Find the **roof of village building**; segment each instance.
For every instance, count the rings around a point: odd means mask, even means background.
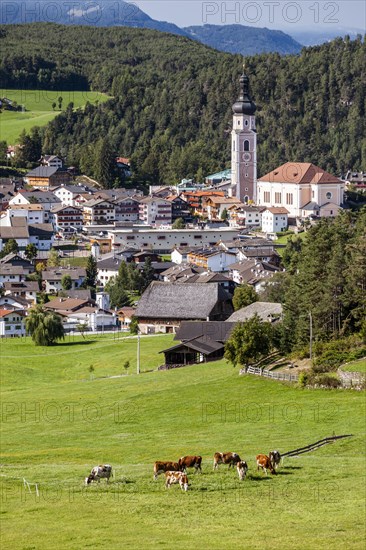
[[[45,309],[53,310],[56,311],[60,310],[65,312],[70,311],[74,311],[78,310],[83,307],[89,306],[92,302],[94,305],[94,302],[90,300],[86,299],[66,298],[61,297],[57,297],[52,300],[44,305]]]
[[[14,210],[18,210],[37,211],[41,211],[43,210],[43,206],[41,204],[37,204],[29,203],[31,204],[26,203],[28,204],[13,204],[9,205],[8,209]]]
[[[59,296],[62,296],[66,298],[75,299],[86,300],[90,301],[91,299],[91,293],[90,289],[75,289],[71,290],[63,290],[59,292]]]
[[[0,318],[6,317],[7,315],[15,313],[15,310],[17,314],[23,315],[25,313],[19,310],[16,310],[0,309]]]
[[[34,169],[28,172],[25,176],[26,177],[48,178],[55,174],[56,172],[59,173],[67,173],[67,170],[66,170],[62,168],[41,165]]]
[[[227,322],[242,322],[247,320],[251,318],[255,315],[259,316],[261,320],[266,321],[271,321],[282,316],[283,308],[281,303],[261,302],[255,302],[245,307],[240,309],[232,314],[227,320]]]
[[[91,208],[100,204],[104,203],[108,203],[109,205],[114,207],[115,206],[113,202],[109,199],[99,198],[95,199],[92,199],[88,201],[83,204],[84,207]]]
[[[10,253],[0,259],[0,264],[8,264],[6,263],[13,264],[11,265],[17,264],[29,267],[33,267],[33,265],[31,261],[25,258],[23,258],[17,253]]]
[[[311,184],[329,184],[333,183],[342,184],[345,183],[337,177],[330,174],[319,167],[311,163],[307,163],[287,162],[274,170],[258,179],[258,181],[276,183]]]
[[[242,204],[240,200],[240,199],[233,197],[229,197],[211,196],[213,197],[208,197],[208,199],[207,200],[212,202],[215,204],[227,204],[232,206],[235,205],[240,205]]]
[[[29,235],[32,236],[36,236],[46,238],[44,237],[50,238],[54,233],[55,232],[52,224],[48,223],[41,223],[37,224],[29,224],[28,229],[29,227]]]
[[[230,298],[229,294],[217,283],[213,283],[205,285],[193,283],[189,284],[153,282],[143,294],[137,305],[136,316],[140,318],[167,319],[207,319],[219,301],[220,302],[228,302]]]
[[[7,294],[1,297],[0,296],[0,301],[7,304],[7,306],[16,308],[20,307],[18,305],[22,306],[21,307],[26,309],[32,307],[33,303],[33,301],[24,297],[15,295],[13,294]],[[9,300],[14,303],[7,303]]]
[[[164,277],[168,277],[172,279],[172,280],[179,279],[182,277],[185,277],[205,272],[204,268],[194,266],[186,263],[180,264],[175,264],[165,270],[161,273]]]
[[[236,256],[234,252],[224,250],[220,247],[208,247],[206,248],[200,248],[192,251],[187,254],[191,255],[204,257],[206,258],[218,255],[219,254],[227,254]]]
[[[86,272],[85,268],[68,268],[57,267],[53,268],[49,268],[43,271],[42,274],[43,279],[46,280],[60,281],[64,275],[69,275],[72,280],[76,280],[80,278],[86,276]]]
[[[203,273],[193,274],[186,277],[182,282],[186,284],[189,283],[198,283],[202,284],[207,283],[220,283],[232,281],[228,277],[221,273],[209,272],[209,273],[205,272]]]
[[[82,213],[82,208],[76,206],[70,205],[57,205],[59,206],[52,207],[51,212],[53,213],[57,213],[67,209],[72,209],[74,212],[75,210],[77,211],[81,213]]]
[[[0,265],[0,274],[4,276],[9,275],[21,275],[25,276],[29,275],[29,270],[24,268],[25,267],[21,265],[1,264]]]
[[[150,196],[142,198],[139,202],[143,204],[148,204],[157,201],[169,204],[171,204],[171,202],[165,198],[164,198],[154,195],[155,196]]]
[[[241,262],[236,263],[229,266],[229,272],[237,271],[240,275],[241,279],[249,284],[254,284],[259,281],[266,278],[270,277],[275,273],[281,271],[281,269],[270,263],[253,259],[252,261],[248,259]]]
[[[99,269],[114,270],[118,271],[119,267],[120,267],[121,263],[125,261],[124,259],[115,257],[110,257],[98,261],[97,264],[98,271]]]
[[[5,239],[29,239],[29,230],[24,217],[20,217],[18,218],[11,218],[11,226],[6,226],[0,225],[0,238]]]
[[[5,291],[15,292],[19,291],[28,292],[39,292],[39,285],[37,281],[24,281],[20,282],[4,282],[3,285]]]
[[[243,248],[242,250],[242,254],[248,258],[265,257],[273,256],[274,255],[278,255],[277,251],[275,251],[273,247],[255,247],[251,248]]]
[[[22,190],[18,192],[25,198],[31,202],[29,203],[40,203],[38,204],[47,203],[61,203],[61,201],[54,193],[45,191],[36,191],[38,190],[30,191],[24,191]]]
[[[270,212],[271,214],[276,215],[276,214],[281,215],[288,215],[289,213],[289,211],[284,207],[267,207],[265,210]]]

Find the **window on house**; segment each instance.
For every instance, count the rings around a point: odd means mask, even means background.
[[[332,197],[332,193],[331,192],[327,192],[326,194],[326,198],[329,199],[333,198]]]
[[[280,204],[281,202],[281,194],[280,192],[276,192],[275,195],[275,202],[276,204]]]
[[[291,193],[286,193],[286,204],[291,205],[293,205],[293,194]]]
[[[245,140],[244,143],[244,151],[249,151],[249,149],[250,145],[248,140]]]
[[[270,192],[268,191],[264,191],[264,202],[265,202],[269,203],[270,201]]]

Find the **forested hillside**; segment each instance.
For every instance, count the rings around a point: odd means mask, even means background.
[[[170,183],[187,176],[197,176],[229,166],[230,157],[231,106],[238,93],[238,78],[242,70],[242,57],[219,52],[185,38],[141,29],[115,28],[67,27],[45,24],[0,27],[0,44],[3,57],[0,73],[1,87],[60,88],[60,73],[65,89],[91,89],[110,93],[114,98],[103,105],[86,107],[84,111],[67,109],[45,128],[43,142],[44,152],[66,154],[68,161],[93,174],[93,154],[104,138],[112,153],[131,157],[137,176],[140,180]],[[303,50],[301,55],[282,57],[277,54],[264,54],[246,59],[246,71],[250,77],[253,96],[258,106],[257,117],[259,174],[263,174],[286,160],[313,162],[334,173],[349,167],[366,169],[365,108],[365,42],[359,38],[355,41],[338,39],[327,44]]]

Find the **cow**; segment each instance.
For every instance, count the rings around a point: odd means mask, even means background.
[[[237,463],[241,461],[240,457],[237,453],[229,452],[224,453],[216,452],[214,455],[213,470],[217,469],[219,464],[229,464],[229,468],[227,469],[230,469],[230,467],[234,467]]]
[[[180,471],[180,468],[178,463],[177,462],[167,461],[156,461],[154,464],[154,479],[155,481],[160,473],[164,473],[168,471]]]
[[[276,469],[280,465],[281,461],[281,455],[279,451],[275,450],[276,451],[271,451],[269,454],[269,458],[271,462],[273,468]]]
[[[202,473],[201,465],[202,461],[202,457],[200,456],[185,456],[180,458],[178,462],[179,466],[179,469],[183,472],[187,473],[187,468],[195,468],[197,474],[198,470]]]
[[[256,455],[257,469],[258,471],[260,467],[261,468],[263,469],[266,475],[268,475],[266,470],[269,470],[271,474],[275,475],[276,473],[275,469],[274,469],[270,459],[267,455],[262,454]]]
[[[90,484],[94,481],[100,482],[100,479],[105,478],[108,484],[110,478],[112,474],[112,468],[110,465],[106,464],[107,465],[101,465],[93,467],[90,474],[86,479],[85,477],[85,485],[89,485]]]
[[[244,480],[246,476],[248,469],[247,463],[244,461],[238,461],[236,465],[237,470],[240,481]]]
[[[179,483],[180,486],[183,492],[188,490],[188,478],[186,474],[186,473],[179,471],[168,471],[164,473],[166,479],[165,484],[166,488],[171,488],[169,487],[173,484]]]

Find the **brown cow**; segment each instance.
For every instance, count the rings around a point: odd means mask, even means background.
[[[248,466],[246,462],[244,461],[238,461],[236,465],[239,478],[241,481],[245,479],[248,470]]]
[[[214,455],[213,470],[217,469],[219,464],[229,464],[229,468],[227,469],[230,469],[230,467],[234,467],[237,463],[241,461],[240,457],[237,453],[229,452],[224,453],[216,452]]]
[[[269,470],[271,474],[275,475],[276,473],[275,469],[274,469],[270,459],[267,455],[262,454],[256,455],[257,469],[258,471],[260,467],[261,468],[263,469],[266,475],[268,475],[266,470]]]
[[[201,467],[202,457],[200,456],[184,456],[179,459],[178,463],[179,465],[179,469],[183,472],[187,472],[186,468],[195,468],[196,472],[197,473],[199,469],[201,473],[202,471]]]
[[[168,471],[180,471],[180,468],[178,463],[177,462],[167,461],[156,461],[154,464],[154,479],[155,481],[160,473],[164,473]]]
[[[165,474],[166,481],[165,484],[166,488],[171,488],[169,487],[173,484],[179,483],[180,486],[182,490],[187,491],[188,489],[188,478],[186,474],[182,472],[170,471],[166,471]]]

